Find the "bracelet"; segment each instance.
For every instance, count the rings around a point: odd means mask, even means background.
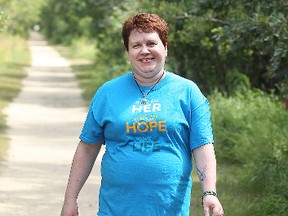
[[[208,195],[212,195],[216,197],[217,197],[217,193],[213,191],[204,191],[202,195],[202,205],[203,207],[203,202],[205,197]]]

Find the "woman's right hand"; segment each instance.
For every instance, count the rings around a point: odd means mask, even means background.
[[[65,201],[62,208],[61,212],[61,216],[77,216],[79,215],[78,210],[78,206],[77,201],[69,202]]]

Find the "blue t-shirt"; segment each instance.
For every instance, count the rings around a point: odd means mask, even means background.
[[[192,185],[191,177],[192,163],[191,154],[192,150],[205,144],[213,142],[213,138],[210,117],[210,110],[208,102],[194,82],[190,81],[168,71],[163,80],[157,84],[147,97],[149,101],[146,105],[139,102],[142,96],[134,79],[131,72],[128,73],[106,83],[97,91],[92,101],[80,138],[84,142],[92,144],[102,141],[106,143],[106,150],[102,160],[101,169],[102,178],[99,197],[99,216],[107,215],[112,216],[188,216],[189,214],[191,189]],[[139,86],[146,94],[152,87]]]

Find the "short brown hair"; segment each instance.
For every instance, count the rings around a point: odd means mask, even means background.
[[[128,52],[128,46],[130,33],[135,29],[140,30],[146,33],[155,32],[157,32],[164,46],[167,44],[168,26],[165,20],[158,16],[159,15],[148,13],[140,13],[138,14],[133,16],[124,22],[122,30],[122,38],[126,49]]]

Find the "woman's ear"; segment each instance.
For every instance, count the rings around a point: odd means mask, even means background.
[[[167,41],[165,45],[166,57],[168,56],[168,43]]]
[[[130,61],[129,52],[127,49],[126,52],[125,51],[127,58],[128,62],[131,63]]]

